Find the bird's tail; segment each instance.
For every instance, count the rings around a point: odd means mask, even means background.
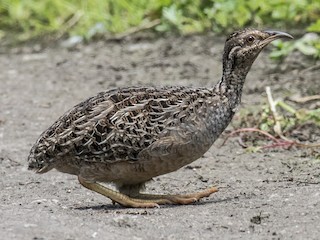
[[[44,158],[43,153],[37,154],[36,155],[35,150],[37,146],[35,144],[31,150],[29,155],[28,158],[28,170],[32,170],[36,172],[37,173],[43,173],[47,172],[53,168],[49,163],[48,165],[49,161],[46,159],[45,161]]]

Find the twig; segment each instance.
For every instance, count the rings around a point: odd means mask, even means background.
[[[233,131],[229,134],[228,134],[226,138],[221,145],[222,147],[228,139],[232,136],[239,133],[244,132],[257,132],[268,137],[268,138],[277,143],[281,142],[280,141],[270,134],[262,130],[255,128],[243,128]]]
[[[294,98],[290,98],[291,101],[298,103],[305,103],[311,101],[320,100],[320,95],[314,95],[310,96],[300,97]]]
[[[281,118],[276,109],[276,105],[280,103],[278,103],[274,101],[271,93],[271,89],[270,87],[266,87],[266,91],[270,108],[273,115],[274,121],[274,130],[276,134],[281,138],[279,139],[278,139],[272,135],[267,132],[264,131],[256,128],[244,128],[233,131],[229,134],[227,136],[221,145],[222,147],[228,139],[232,136],[239,133],[246,132],[257,132],[267,137],[273,141],[274,143],[270,145],[260,146],[260,148],[265,149],[269,148],[282,147],[288,147],[288,148],[292,146],[303,147],[312,148],[316,147],[320,147],[320,144],[304,144],[288,138],[284,136],[282,131],[280,122]],[[289,106],[284,104],[284,102],[281,106],[290,112],[295,113],[295,112],[296,111]],[[244,147],[247,147],[243,142],[241,138],[239,144]]]
[[[281,141],[281,142],[273,144],[262,146],[260,147],[263,149],[271,148],[282,147],[287,147],[289,148],[297,143],[290,141]]]
[[[320,143],[312,144],[306,144],[300,143],[296,141],[290,141],[293,142],[294,145],[299,147],[312,148],[320,147]]]
[[[59,30],[55,36],[55,40],[57,40],[61,38],[68,30],[78,23],[78,22],[84,14],[83,12],[78,11],[66,22],[65,22],[64,26],[60,31]]]
[[[289,140],[283,135],[280,122],[281,118],[277,112],[276,109],[276,103],[273,99],[271,91],[271,89],[268,85],[266,88],[266,92],[270,109],[273,115],[274,121],[275,123],[273,128],[274,128],[275,133],[277,133],[279,137],[285,140]]]
[[[232,136],[243,132],[257,132],[267,137],[273,141],[274,143],[270,145],[261,146],[257,146],[263,149],[279,147],[285,147],[285,146],[289,147],[293,146],[309,148],[313,148],[320,147],[320,143],[318,144],[304,144],[287,138],[283,139],[278,139],[273,136],[270,134],[262,130],[254,128],[243,128],[234,131],[227,135],[226,139],[223,142],[220,146],[223,146],[228,139]]]
[[[276,110],[276,104],[272,98],[271,89],[268,85],[266,88],[266,91],[271,111],[273,115],[275,123],[274,127],[274,131],[278,134],[280,138],[284,140],[286,142],[296,146],[303,147],[313,148],[314,147],[319,147],[320,145],[320,144],[303,144],[296,141],[290,139],[284,136],[282,132],[280,121],[281,117],[278,114]]]
[[[123,33],[117,34],[113,37],[116,39],[121,39],[128,36],[141,31],[145,30],[150,29],[160,24],[161,22],[161,20],[160,19],[156,19],[154,20],[146,23],[136,27],[134,27],[130,29]]]
[[[297,112],[294,108],[282,101],[278,101],[277,104],[277,105],[286,111],[292,114],[296,115],[297,113]]]
[[[248,148],[248,145],[245,144],[243,140],[241,134],[238,140],[239,145],[244,148]]]
[[[301,75],[302,75],[309,71],[311,71],[315,70],[320,69],[320,64],[316,65],[315,65],[307,68],[303,70],[298,74]]]

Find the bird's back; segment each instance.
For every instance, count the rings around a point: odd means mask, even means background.
[[[82,102],[71,109],[62,116],[40,136],[29,155],[29,168],[41,172],[45,172],[53,168],[56,161],[63,161],[68,158],[80,161],[97,162],[138,161],[140,152],[159,139],[172,134],[177,134],[182,138],[188,139],[188,136],[208,127],[208,109],[218,109],[217,105],[221,99],[213,90],[204,88],[194,89],[183,87],[152,88],[132,88],[115,89],[100,93]],[[212,134],[220,134],[221,130],[212,132]],[[213,141],[209,139],[201,139],[205,141]]]

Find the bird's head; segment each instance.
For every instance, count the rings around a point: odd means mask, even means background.
[[[252,64],[263,48],[273,41],[277,39],[284,38],[288,38],[292,39],[293,37],[287,33],[276,31],[262,31],[251,29],[247,29],[235,32],[228,37],[225,44],[224,54],[223,59],[224,63],[224,71],[230,72],[236,69],[239,70],[243,70],[245,74],[248,72]]]

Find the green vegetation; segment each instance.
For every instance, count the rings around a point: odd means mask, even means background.
[[[292,132],[299,128],[301,128],[305,125],[313,125],[315,129],[320,127],[320,109],[310,109],[302,108],[296,109],[283,101],[277,101],[275,105],[278,110],[279,117],[277,120],[281,127],[281,133],[289,137]],[[274,129],[275,124],[275,120],[272,112],[269,105],[265,105],[257,110],[259,111],[254,113],[252,112],[248,113],[246,108],[242,112],[241,123],[242,127],[256,126],[260,130],[271,133],[273,135],[279,135]]]
[[[2,36],[14,33],[21,42],[32,38],[44,36],[50,34],[59,36],[64,34],[71,35],[79,35],[89,38],[93,36],[92,30],[99,23],[102,27],[101,31],[113,33],[117,33],[125,31],[134,26],[138,26],[151,19],[147,14],[152,12],[153,9],[159,9],[167,1],[145,0],[121,0],[117,1],[99,0],[0,0],[0,12],[1,16],[0,29],[2,29]]]
[[[246,109],[242,109],[240,112],[240,118],[234,127],[237,129],[230,133],[228,137],[237,134],[243,134],[240,138],[241,145],[251,151],[258,151],[262,149],[282,147],[280,148],[289,148],[293,146],[313,149],[312,153],[315,157],[320,159],[320,152],[316,150],[320,148],[320,143],[313,142],[320,126],[320,108],[311,109],[295,107],[282,100],[278,100],[274,101],[271,95],[270,87],[267,87],[266,91],[268,96],[268,103],[260,108],[255,108],[255,111]],[[291,100],[299,104],[306,104],[309,102],[320,99],[320,95],[316,95]],[[262,138],[257,137],[257,132],[261,137]]]
[[[308,33],[301,38],[291,42],[275,41],[271,44],[275,46],[275,48],[270,55],[271,58],[276,59],[280,59],[286,56],[291,52],[295,50],[297,50],[307,56],[312,56],[317,59],[320,59],[320,36],[316,34],[312,33]]]
[[[91,38],[90,30],[98,24],[102,26],[101,30],[110,33],[122,33],[129,30],[133,27],[142,26],[159,18],[159,24],[154,28],[158,31],[177,31],[182,34],[207,31],[208,30],[219,32],[250,26],[270,26],[277,28],[301,27],[313,31],[320,32],[320,1],[316,0],[272,0],[268,1],[260,0],[182,0],[175,1],[171,0],[119,0],[115,1],[107,0],[0,0],[0,11],[1,17],[0,26],[2,37],[14,33],[21,41],[49,34],[57,34],[79,35]]]
[[[247,27],[273,28],[277,29],[298,28],[314,32],[320,32],[320,0],[271,0],[267,1],[263,0],[180,0],[176,1],[170,0],[99,0],[0,0],[0,39],[10,39],[11,43],[22,42],[37,38],[50,37],[54,39],[71,36],[78,36],[87,41],[100,34],[107,35],[119,34],[120,37],[146,28],[161,32],[174,32],[182,34],[201,33],[206,31],[223,32],[229,32],[235,29]],[[295,49],[316,58],[320,58],[320,39],[301,42],[301,44],[283,43],[278,42],[277,49],[273,54],[272,58],[281,58]]]

